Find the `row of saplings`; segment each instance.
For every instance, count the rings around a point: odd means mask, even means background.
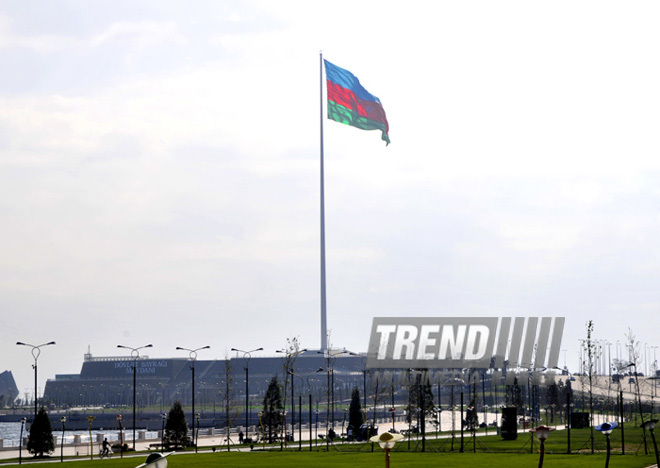
[[[34,421],[30,427],[27,448],[30,453],[39,458],[46,456],[55,450],[55,444],[50,419],[45,409],[41,407]],[[166,449],[176,449],[192,446],[193,442],[188,434],[188,427],[183,409],[180,402],[176,401],[170,410],[166,422],[163,442]],[[366,440],[377,433],[377,429],[366,424],[361,408],[359,391],[356,387],[353,391],[349,412],[349,427],[347,440]],[[278,394],[275,400],[274,408],[270,408],[265,397],[264,428],[263,439],[273,442],[277,440],[283,424],[281,406]],[[509,432],[515,435],[515,413],[512,419],[513,431],[507,431],[506,418],[503,418],[502,435],[506,438],[505,434]],[[129,446],[125,443],[122,448],[117,444],[111,448],[118,450],[127,451]],[[335,435],[331,428],[328,435],[332,440]]]
[[[27,444],[27,450],[36,458],[43,458],[47,456],[55,450],[55,441],[53,435],[50,419],[46,410],[42,407],[38,412],[33,422],[30,426]],[[165,433],[163,439],[166,448],[179,448],[192,445],[188,432],[188,427],[182,407],[180,402],[175,402],[170,410],[165,428]],[[128,451],[128,443],[121,447],[118,445],[113,445],[113,449]]]

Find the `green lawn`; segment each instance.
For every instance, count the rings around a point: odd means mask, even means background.
[[[507,441],[494,434],[494,430],[490,429],[487,436],[481,435],[475,438],[468,432],[464,433],[463,443],[465,452],[490,453],[504,453],[523,454],[538,453],[539,447],[539,442],[535,437],[532,444],[531,433],[519,433],[517,440]],[[625,441],[625,454],[645,454],[643,434],[642,429],[632,423],[626,423],[624,427]],[[443,433],[441,439],[433,439],[430,435],[426,442],[426,450],[430,452],[458,452],[460,447],[460,432],[456,431],[453,445],[448,433]],[[570,430],[571,442],[571,454],[591,454],[591,429]],[[550,432],[550,436],[546,443],[546,454],[566,454],[568,447],[568,431],[564,430]],[[416,435],[409,440],[405,439],[397,445],[396,451],[421,451],[422,442]],[[611,434],[611,451],[613,455],[622,455],[622,441],[620,427]],[[594,444],[594,452],[606,452],[606,439],[602,434],[594,430],[593,434]],[[338,447],[342,451],[370,451],[370,447],[366,449],[363,444],[345,444]],[[649,434],[647,432],[647,451],[653,455],[653,445]],[[324,442],[319,442],[319,446],[325,447]]]
[[[384,454],[380,450],[374,453],[368,452],[246,452],[187,453],[171,455],[168,459],[168,468],[214,468],[219,466],[240,468],[255,467],[285,467],[289,468],[326,467],[331,468],[344,467],[359,468],[384,467]],[[538,463],[538,454],[444,453],[422,453],[392,452],[391,457],[391,468],[402,467],[427,467],[431,466],[454,467],[475,467],[492,468],[496,466],[503,466],[507,468],[520,468],[536,467]],[[549,468],[575,467],[586,468],[603,468],[605,459],[605,455],[580,455],[550,454],[545,456],[544,467]],[[133,468],[145,459],[131,457],[122,459],[116,457],[108,460],[78,461],[72,465],[76,468]],[[654,464],[655,460],[653,456],[612,456],[610,463],[611,468],[642,468]]]
[[[425,453],[421,452],[421,442],[414,438],[410,439],[410,450],[407,438],[398,444],[391,454],[391,468],[440,466],[445,467],[478,467],[491,468],[502,466],[508,468],[537,467],[539,458],[539,443],[536,439],[532,450],[529,433],[520,433],[517,440],[505,441],[495,435],[476,437],[476,451],[469,433],[464,434],[464,453],[459,453],[460,437],[457,432],[452,452],[450,439],[427,440]],[[303,442],[303,452],[297,452],[298,443],[290,444],[289,449],[282,452],[278,451],[229,452],[223,451],[194,453],[190,452],[174,454],[168,458],[169,468],[266,467],[333,467],[384,467],[384,454],[376,444],[372,453],[372,445],[363,443],[339,444],[325,452],[325,442],[319,441],[312,452],[308,451],[309,445]],[[551,433],[546,445],[545,468],[579,467],[584,468],[603,468],[605,463],[605,437],[594,430],[595,454],[591,455],[590,429],[571,430],[571,455],[566,454],[568,432],[564,430]],[[621,456],[621,436],[619,428],[612,435],[612,454],[610,462],[610,468],[644,468],[655,464],[655,457],[650,436],[648,440],[648,455],[645,455],[642,430],[632,424],[625,425],[626,456]],[[116,455],[110,459],[99,460],[77,459],[71,468],[132,468],[142,463],[148,454],[121,458]],[[24,465],[33,461],[29,458],[24,458]],[[4,460],[9,462],[18,460]]]

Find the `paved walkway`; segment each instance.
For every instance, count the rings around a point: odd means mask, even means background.
[[[208,451],[214,447],[218,450],[227,451],[225,434],[218,434],[211,436],[200,433],[197,447],[201,451]],[[90,444],[65,445],[63,449],[64,456],[77,456],[90,457]],[[309,446],[310,435],[317,440],[317,435],[325,435],[325,428],[319,425],[318,430],[314,427],[311,433],[304,425],[300,433],[303,449]],[[160,443],[160,439],[137,440],[136,445],[136,451],[146,451],[150,449],[150,445]],[[0,459],[19,458],[19,448],[5,448],[0,451]],[[440,420],[443,431],[450,431],[452,427],[451,412],[443,412]],[[249,447],[245,446],[237,447],[238,436],[232,432],[230,448],[231,451],[250,451]],[[385,432],[391,428],[393,423],[389,421],[379,421],[379,433]],[[407,432],[409,425],[405,422],[395,422],[395,429],[399,432]],[[456,431],[460,431],[460,412],[456,411],[454,425]],[[295,441],[287,443],[289,446],[298,447],[299,430],[296,430],[294,435]],[[99,443],[94,443],[92,447],[95,459],[97,458],[101,447]],[[61,449],[58,445],[55,450],[50,457],[59,461]],[[24,447],[22,454],[24,460],[30,460],[31,456]],[[335,423],[335,431],[339,434],[342,430],[342,425],[340,421]],[[497,416],[493,413],[487,413],[488,422],[493,422]],[[427,431],[434,431],[434,426],[431,422],[427,422]],[[124,453],[124,457],[135,456],[134,452]],[[489,434],[495,434],[495,428],[489,428]],[[324,441],[318,440],[318,447],[325,445]],[[261,448],[263,444],[255,443],[254,448]],[[112,456],[117,457],[121,455],[117,453]],[[130,440],[127,444],[132,447]],[[480,419],[484,415],[480,413]],[[141,453],[140,458],[145,456]]]

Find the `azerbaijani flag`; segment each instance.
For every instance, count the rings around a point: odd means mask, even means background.
[[[352,73],[329,62],[324,59],[327,84],[327,117],[332,120],[366,130],[382,130],[382,139],[389,144],[389,127],[385,112],[379,99],[366,90]]]

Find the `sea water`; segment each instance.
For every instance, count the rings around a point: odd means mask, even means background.
[[[0,422],[0,440],[2,438],[4,447],[18,447],[21,434],[21,422]],[[74,436],[79,435],[81,444],[90,444],[90,434],[88,430],[65,431],[63,441],[65,445],[74,443]],[[103,438],[107,438],[109,442],[115,442],[119,440],[119,430],[92,430],[92,442],[97,443],[97,434],[103,434]],[[52,430],[56,445],[62,444],[62,430]],[[123,438],[125,443],[132,443],[132,430],[123,430]],[[146,431],[146,439],[158,439],[158,433],[154,431]],[[29,434],[29,423],[23,430],[23,437],[26,438]]]

